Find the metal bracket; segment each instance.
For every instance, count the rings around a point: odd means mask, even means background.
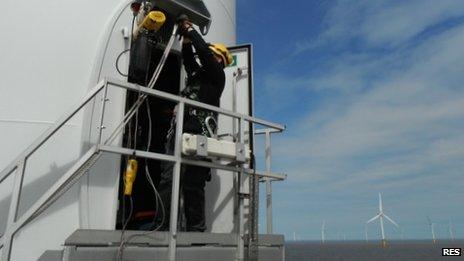
[[[246,162],[245,149],[245,144],[243,143],[236,143],[236,161],[239,162],[243,163]]]
[[[206,136],[202,136],[198,135],[197,138],[197,150],[196,152],[197,156],[201,156],[205,157],[208,156],[208,141]]]

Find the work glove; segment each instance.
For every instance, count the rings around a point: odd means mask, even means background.
[[[178,19],[177,18],[177,22],[179,25],[178,33],[182,36],[186,36],[186,34],[190,28],[192,28],[193,25],[191,21],[189,21],[188,16],[184,15],[180,15]]]

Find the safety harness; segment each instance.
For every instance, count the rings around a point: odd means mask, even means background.
[[[207,111],[202,109],[198,109],[189,107],[187,112],[190,116],[194,118],[200,123],[201,129],[201,134],[208,137],[214,137],[214,131],[217,127],[217,116],[212,112]],[[181,91],[180,96],[196,101],[200,101],[199,97],[199,93],[201,86],[200,81],[195,81],[189,84]],[[176,121],[175,116],[171,121],[171,125],[167,135],[168,139],[171,138],[174,133]],[[193,77],[196,73],[192,74]],[[176,105],[175,112],[177,109]]]

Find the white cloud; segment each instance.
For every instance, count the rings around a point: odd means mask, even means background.
[[[332,181],[344,176],[349,177],[351,182],[340,181],[333,188],[341,189],[355,184],[358,186],[367,181],[379,182],[387,177],[391,179],[400,178],[405,181],[411,179],[412,183],[419,181],[413,176],[421,173],[433,180],[441,179],[432,173],[436,168],[453,173],[456,168],[464,166],[457,160],[464,157],[464,136],[462,129],[464,125],[464,80],[461,72],[464,67],[464,52],[460,51],[464,43],[464,25],[435,36],[407,52],[400,50],[393,53],[379,62],[375,56],[359,61],[355,69],[350,59],[346,62],[338,60],[334,72],[356,70],[360,78],[376,78],[370,82],[369,88],[361,91],[345,92],[345,88],[357,88],[355,83],[340,88],[344,97],[344,102],[325,102],[319,110],[313,111],[301,119],[299,124],[289,137],[279,141],[277,155],[285,155],[285,161],[300,162],[297,167],[291,167],[291,174],[300,180],[323,181]],[[301,88],[312,87],[310,79],[301,78],[297,80],[282,78],[275,82],[290,83],[290,86]],[[340,77],[340,85],[352,80],[351,76],[345,81]],[[401,66],[389,65],[393,62],[399,62]],[[400,182],[390,184],[400,186]]]
[[[291,103],[304,94],[321,94],[317,104],[308,104],[305,112],[290,125],[286,135],[280,138],[274,139],[273,164],[289,174],[288,183],[280,190],[286,197],[275,201],[286,205],[282,214],[277,214],[294,221],[282,226],[290,231],[300,225],[306,227],[307,222],[319,226],[322,219],[344,215],[344,220],[327,220],[335,226],[352,226],[374,214],[377,192],[383,192],[388,203],[387,207],[393,218],[414,231],[415,238],[427,236],[414,221],[430,215],[439,220],[453,219],[462,220],[464,212],[457,208],[458,202],[464,195],[462,173],[464,166],[464,60],[464,24],[442,25],[450,19],[464,15],[464,1],[365,1],[340,1],[329,11],[325,21],[326,30],[309,42],[302,41],[296,44],[299,55],[292,58],[318,57],[318,52],[325,52],[323,61],[318,68],[298,77],[289,77],[283,72],[269,75],[266,82],[269,97]],[[291,212],[303,207],[311,211],[303,218],[293,216]],[[363,48],[351,48],[352,41],[361,41]],[[456,226],[464,227],[462,222],[456,222]],[[308,237],[317,238],[317,232]],[[311,200],[293,200],[307,198]]]
[[[464,13],[464,2],[460,0],[445,0],[441,1],[431,0],[387,1],[375,1],[365,0],[355,1],[341,0],[336,2],[335,6],[328,11],[324,22],[327,29],[316,38],[305,40],[295,43],[295,49],[294,54],[299,54],[307,50],[329,44],[336,46],[340,45],[351,39],[358,38],[368,45],[365,47],[384,48],[394,47],[406,43],[413,38],[427,30],[441,23],[453,18],[462,17]]]
[[[458,16],[462,15],[464,11],[464,2],[460,0],[446,0],[442,1],[430,0],[415,0],[411,1],[398,1],[390,5],[381,5],[374,9],[366,18],[361,27],[361,33],[368,43],[372,45],[394,45],[404,43],[425,30],[439,23]]]

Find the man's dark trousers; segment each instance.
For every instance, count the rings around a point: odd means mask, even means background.
[[[186,227],[187,231],[191,231],[202,232],[206,230],[205,213],[205,183],[211,179],[210,168],[188,165],[182,165],[180,179],[180,191],[183,196],[186,221]],[[169,230],[169,223],[170,216],[173,173],[173,163],[163,163],[160,183],[159,188],[160,195],[164,205],[165,213],[165,221],[161,230]],[[167,154],[172,154],[174,146],[174,136],[166,142],[166,150]]]

